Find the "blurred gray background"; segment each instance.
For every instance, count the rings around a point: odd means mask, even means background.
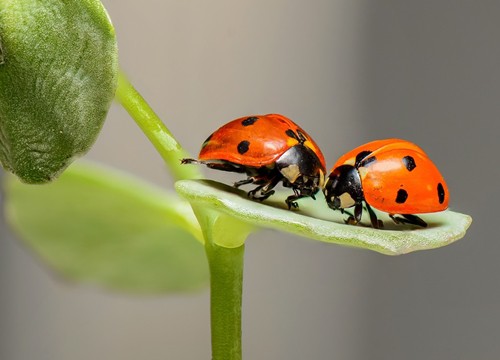
[[[244,294],[243,343],[245,359],[496,359],[500,358],[500,238],[494,230],[498,215],[500,169],[497,164],[500,108],[500,1],[360,1],[346,0],[276,1],[159,1],[104,1],[117,30],[122,67],[182,144],[195,155],[205,137],[222,124],[234,118],[255,113],[281,112],[303,125],[323,149],[329,166],[344,152],[368,140],[397,136],[415,141],[426,150],[448,180],[452,209],[473,215],[474,222],[465,239],[449,247],[395,257],[319,243],[269,230],[253,235],[247,243]],[[208,359],[210,350],[208,291],[196,295],[151,298],[116,295],[99,289],[61,283],[7,232],[2,222],[0,242],[0,360],[169,359]],[[158,155],[126,113],[115,105],[89,158],[124,169],[168,188],[172,184]]]

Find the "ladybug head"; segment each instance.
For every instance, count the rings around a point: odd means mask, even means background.
[[[364,198],[359,174],[356,168],[351,165],[341,165],[333,170],[327,178],[323,191],[328,205],[331,209],[336,210],[348,208],[360,203]]]
[[[324,183],[325,169],[318,157],[310,148],[302,144],[297,144],[286,151],[276,162],[276,169],[284,176],[283,185],[299,190],[302,195],[307,196],[312,196],[322,188]]]

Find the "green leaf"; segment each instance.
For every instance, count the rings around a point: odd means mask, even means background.
[[[418,250],[430,249],[447,245],[463,237],[472,220],[469,216],[450,211],[421,216],[428,224],[428,228],[417,228],[404,225],[396,225],[387,217],[378,212],[379,218],[383,220],[386,227],[383,231],[366,226],[354,226],[344,224],[343,220],[346,216],[328,208],[322,194],[317,194],[317,200],[310,199],[300,199],[299,204],[300,208],[296,210],[287,210],[284,200],[289,193],[283,192],[278,193],[262,203],[256,202],[248,199],[245,192],[220,183],[208,180],[183,180],[176,183],[176,190],[191,202],[193,207],[211,209],[225,215],[226,218],[232,217],[238,221],[246,222],[255,226],[274,228],[316,240],[348,246],[373,250],[384,254],[393,255],[402,254]],[[227,246],[227,244],[215,241],[219,246]]]
[[[68,279],[101,285],[114,289],[140,293],[157,293],[196,290],[208,283],[208,269],[200,228],[188,203],[178,198],[176,194],[170,194],[122,174],[87,164],[74,164],[55,182],[41,186],[23,184],[12,176],[5,177],[7,221],[23,241],[52,268]]]
[[[67,1],[53,0],[36,1],[28,0],[0,0],[0,162],[3,167],[17,175],[23,181],[29,183],[43,183],[51,180],[66,168],[74,158],[85,153],[95,141],[114,97],[118,72],[117,47],[114,29],[106,12],[99,0],[71,0]]]

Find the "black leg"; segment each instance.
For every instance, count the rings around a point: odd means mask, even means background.
[[[286,200],[289,210],[291,207],[295,208],[299,208],[298,203],[295,201],[302,198],[310,197],[314,200],[316,200],[315,193],[310,190],[311,189],[305,188],[305,189],[298,187],[294,187],[294,185],[285,184],[285,180],[283,184],[287,187],[292,187],[293,191],[294,191],[294,195],[289,196]]]
[[[390,214],[391,219],[397,224],[409,224],[418,226],[423,227],[427,227],[427,223],[419,217],[415,215],[409,214],[401,214],[402,217],[396,216],[394,214]]]
[[[361,201],[360,203],[356,203],[354,209],[354,219],[356,224],[360,222],[362,217],[362,211],[363,207]]]
[[[371,224],[373,228],[378,229],[383,228],[383,222],[377,218],[376,214],[375,213],[369,204],[365,202],[366,207],[370,217]]]
[[[344,213],[348,214],[348,218],[343,221],[347,224],[351,225],[355,225],[359,223],[361,219],[362,213],[362,203],[356,203],[354,209],[354,215],[348,211],[344,209],[341,209],[341,212]]]
[[[340,209],[341,213],[344,214],[344,213],[348,215],[350,217],[354,218],[354,216],[351,212],[344,209]]]
[[[349,213],[349,214],[348,218],[344,220],[344,223],[350,225],[355,225],[358,223],[355,220],[355,219],[353,215]]]
[[[242,185],[243,185],[255,182],[253,181],[255,180],[251,177],[249,177],[249,178],[238,181],[233,184],[234,187],[237,188]]]
[[[265,186],[263,185],[261,185],[248,192],[247,195],[248,197],[254,200],[258,200],[261,201],[266,199],[268,197],[264,197],[259,193],[261,193],[261,189]]]
[[[289,209],[293,208],[297,208],[299,207],[297,202],[295,201],[301,198],[307,197],[307,195],[303,195],[294,189],[295,194],[288,197],[287,196],[286,203]]]
[[[340,210],[341,214],[345,214],[344,213],[348,215],[348,218],[344,220],[344,223],[347,224],[352,224],[354,219],[354,217],[352,213],[342,208],[338,209]]]
[[[255,200],[262,201],[266,199],[275,193],[276,192],[272,189],[279,183],[280,179],[279,177],[275,177],[270,180],[266,183],[259,186],[253,190],[249,191],[248,193],[248,197]]]

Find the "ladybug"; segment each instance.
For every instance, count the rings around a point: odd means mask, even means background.
[[[277,114],[244,116],[225,124],[208,137],[202,145],[198,159],[182,159],[181,163],[185,164],[192,163],[204,164],[210,168],[231,172],[246,173],[247,178],[235,183],[235,188],[247,184],[256,184],[256,188],[247,193],[250,198],[261,201],[265,200],[275,192],[273,188],[281,181],[284,186],[293,190],[294,194],[289,196],[286,200],[287,208],[298,207],[296,200],[305,197],[311,197],[315,200],[315,195],[323,185],[326,168],[324,157],[318,146],[304,130],[287,117]]]
[[[378,220],[372,207],[387,213],[396,224],[410,224],[423,227],[427,226],[426,222],[414,214],[437,212],[447,209],[449,200],[448,186],[437,168],[422,149],[409,141],[398,139],[386,139],[373,141],[358,147],[339,158],[327,178],[323,191],[328,205],[331,209],[346,212],[349,216],[345,223],[357,224],[361,219],[364,202],[370,217],[372,227],[377,228],[383,227],[382,221]],[[354,215],[343,209],[354,207]]]

